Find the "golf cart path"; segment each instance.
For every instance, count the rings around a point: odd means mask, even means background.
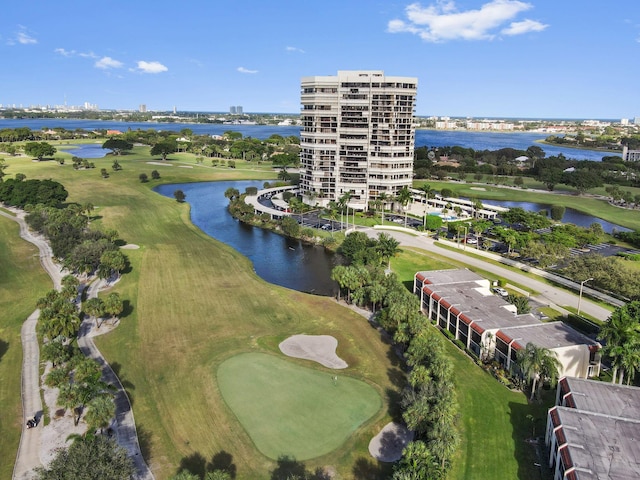
[[[21,331],[23,351],[22,378],[22,397],[23,411],[22,432],[13,472],[13,480],[35,479],[33,469],[44,464],[43,459],[50,455],[49,449],[42,442],[44,425],[41,420],[36,428],[26,429],[26,421],[36,415],[40,418],[43,411],[40,393],[39,358],[39,349],[36,328],[39,312],[37,308],[23,324]],[[133,460],[137,471],[137,479],[154,479],[153,475],[141,455],[130,403],[118,378],[108,365],[90,337],[92,323],[85,320],[82,324],[78,342],[83,353],[97,360],[103,368],[103,377],[118,388],[115,399],[116,407],[116,423],[114,429],[118,443],[125,448]],[[41,264],[52,280],[55,289],[59,291],[64,274],[62,270],[53,260],[53,253],[48,243],[42,236],[34,235],[28,228],[24,219],[25,212],[15,209],[9,209],[17,215],[15,217],[1,210],[0,215],[15,221],[20,225],[20,237],[38,247]],[[92,284],[89,289],[89,295],[95,295],[104,284],[100,281]],[[66,439],[71,432],[59,433]]]

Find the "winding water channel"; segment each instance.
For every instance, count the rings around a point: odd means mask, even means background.
[[[330,278],[331,269],[339,263],[339,256],[326,252],[323,247],[307,245],[297,240],[290,239],[269,231],[247,225],[233,218],[227,210],[228,200],[224,195],[226,189],[232,187],[243,193],[248,186],[262,187],[263,181],[227,181],[223,182],[211,182],[161,185],[153,189],[162,195],[173,198],[173,191],[180,189],[186,194],[186,200],[191,206],[191,221],[208,235],[232,247],[252,261],[256,273],[265,280],[271,283],[300,291],[322,295],[333,295],[337,290],[337,285]]]

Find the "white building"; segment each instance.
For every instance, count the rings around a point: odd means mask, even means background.
[[[640,150],[629,150],[627,146],[623,146],[622,157],[623,161],[632,162],[639,162],[640,160]]]
[[[417,78],[387,76],[381,71],[339,71],[337,76],[320,76],[304,77],[301,82],[302,126],[300,143],[301,149],[300,188],[303,195],[322,206],[332,200],[337,201],[346,194],[350,194],[349,207],[361,210],[366,209],[370,201],[385,193],[390,202],[403,187],[410,187],[412,182],[415,133],[414,116],[417,88]]]

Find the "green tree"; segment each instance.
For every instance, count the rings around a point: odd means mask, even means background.
[[[46,468],[40,467],[36,469],[36,480],[84,480],[89,479],[112,480],[123,480],[133,478],[135,471],[134,464],[124,448],[117,445],[114,441],[102,436],[88,436],[79,438],[66,449],[60,450]]]
[[[186,196],[186,194],[181,190],[179,189],[174,191],[174,198],[175,198],[177,202],[181,203],[185,202]]]
[[[395,465],[392,480],[438,480],[444,478],[445,474],[444,470],[425,442],[417,440],[409,443],[403,452],[403,455],[399,462]]]
[[[553,386],[557,382],[561,365],[554,352],[529,342],[524,349],[518,350],[517,355],[517,362],[525,377],[529,378],[532,383],[530,400],[533,400],[538,382],[543,382],[547,379]]]
[[[148,182],[148,177],[146,173],[140,173],[139,176],[139,180],[142,182],[140,183],[144,183]]]
[[[124,308],[124,304],[119,294],[115,292],[111,292],[105,299],[104,302],[104,311],[111,316],[111,321],[113,322],[117,316],[118,316],[123,312]]]
[[[85,416],[85,420],[89,427],[89,431],[95,431],[96,429],[100,429],[101,434],[103,429],[108,428],[115,416],[115,404],[111,395],[105,394],[96,397],[87,404],[88,410]]]
[[[564,215],[566,210],[564,206],[558,205],[552,205],[550,212],[551,219],[558,222],[561,221]]]
[[[401,205],[405,215],[405,220],[404,225],[406,229],[407,226],[407,207],[409,203],[412,199],[412,194],[410,189],[406,186],[398,191],[396,198],[398,202]]]
[[[159,174],[158,170],[154,170],[151,172],[151,176],[153,180],[157,180],[161,178],[160,173]]]
[[[105,315],[105,307],[104,302],[101,298],[97,297],[93,297],[84,302],[82,307],[84,312],[88,315],[95,320],[96,326],[99,329],[101,325],[98,320]]]
[[[387,262],[387,267],[390,271],[390,262],[391,258],[401,251],[399,248],[400,243],[396,239],[385,233],[380,233],[377,238],[377,243],[375,246],[375,248],[378,252],[382,260]]]
[[[27,142],[24,146],[24,151],[26,155],[37,158],[39,162],[46,156],[52,157],[57,151],[55,147],[46,142]]]
[[[163,161],[166,161],[168,155],[175,152],[177,149],[177,144],[175,139],[166,139],[157,143],[151,148],[150,155],[155,156],[161,155]]]
[[[123,152],[133,150],[133,144],[123,139],[115,138],[110,138],[103,143],[102,148],[105,149],[111,150],[114,155],[121,155]]]
[[[224,196],[230,200],[231,201],[237,200],[240,196],[240,193],[238,189],[231,187],[230,187],[225,190]]]
[[[298,238],[300,231],[300,226],[296,220],[290,216],[285,216],[287,217],[282,218],[280,225],[283,233],[287,236],[293,238]]]
[[[638,370],[639,363],[634,362],[640,350],[640,301],[632,301],[616,309],[602,327],[598,336],[598,340],[603,340],[605,344],[602,352],[612,360],[613,370],[612,383],[616,383],[618,370],[622,367],[623,370],[630,367],[634,371]],[[619,382],[622,383],[623,373]]]

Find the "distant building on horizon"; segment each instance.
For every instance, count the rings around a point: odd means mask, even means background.
[[[233,115],[243,115],[243,107],[241,106],[231,106],[229,110],[229,113]]]
[[[139,112],[141,113],[145,113],[147,112],[147,108],[146,104],[140,104],[139,107]]]
[[[308,202],[325,206],[331,201],[349,198],[347,203],[350,208],[361,210],[367,209],[371,201],[378,199],[382,194],[386,195],[385,204],[391,203],[401,189],[412,185],[415,135],[414,115],[418,80],[414,77],[385,76],[384,71],[338,71],[337,76],[319,76],[303,77],[301,81],[301,116],[302,128],[300,136],[300,191]]]
[[[235,115],[237,113],[236,108],[236,106],[231,106],[229,110],[229,113],[233,115]]]

